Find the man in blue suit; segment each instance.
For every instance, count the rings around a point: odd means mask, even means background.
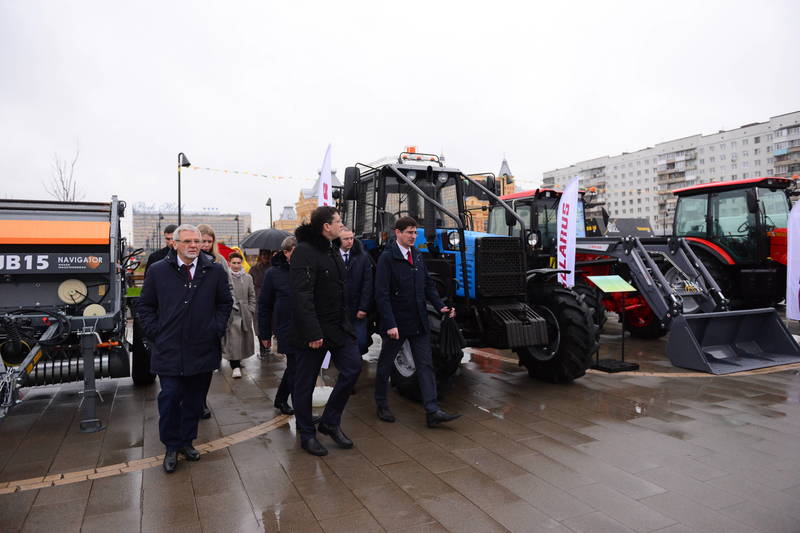
[[[200,252],[201,235],[195,226],[183,224],[174,231],[175,254],[170,253],[164,259],[153,264],[148,271],[136,310],[139,321],[147,338],[152,341],[151,360],[151,372],[158,375],[161,387],[158,399],[160,439],[167,449],[162,466],[168,474],[176,470],[178,453],[191,461],[199,460],[200,454],[191,444],[196,437],[204,399],[213,371],[219,368],[221,357],[220,342],[225,333],[233,302],[227,273],[220,264],[213,262]]]
[[[456,419],[461,415],[447,413],[439,408],[437,400],[436,382],[432,361],[430,330],[426,300],[442,313],[449,313],[451,318],[455,316],[455,310],[447,307],[440,298],[433,282],[429,276],[422,255],[413,245],[417,236],[417,222],[411,217],[405,216],[398,219],[395,225],[395,241],[390,242],[379,257],[376,271],[375,298],[380,316],[382,343],[376,374],[375,397],[378,419],[388,422],[394,422],[396,418],[389,408],[387,394],[389,378],[394,359],[405,341],[409,342],[416,370],[426,414],[427,426],[432,427]]]

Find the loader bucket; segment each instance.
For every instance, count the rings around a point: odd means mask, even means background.
[[[704,313],[678,316],[672,323],[666,353],[674,366],[716,374],[724,374],[800,362],[800,348],[775,310],[771,308],[761,309]]]

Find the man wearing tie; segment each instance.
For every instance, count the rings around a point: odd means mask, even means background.
[[[158,398],[160,439],[166,448],[163,466],[167,474],[175,471],[179,454],[191,461],[199,460],[200,454],[191,444],[196,437],[204,399],[213,371],[219,368],[221,357],[220,342],[225,333],[233,302],[227,273],[220,264],[213,262],[200,252],[201,237],[197,227],[184,223],[174,231],[175,254],[170,253],[165,259],[154,263],[148,271],[136,310],[137,315],[146,336],[152,340],[151,359],[151,372],[158,375],[161,388]]]
[[[428,426],[435,427],[441,423],[457,419],[460,415],[447,413],[439,408],[437,401],[436,381],[432,363],[429,323],[426,300],[442,313],[448,313],[451,318],[455,316],[455,310],[447,307],[440,298],[433,282],[429,276],[422,255],[413,245],[417,237],[417,222],[411,217],[405,216],[398,219],[394,229],[396,240],[389,243],[379,258],[376,271],[375,298],[381,322],[382,345],[376,372],[375,397],[378,419],[388,422],[395,422],[396,418],[389,408],[387,394],[389,378],[394,359],[405,341],[409,343],[416,369]]]
[[[340,247],[339,251],[347,272],[346,282],[347,288],[347,310],[348,316],[355,329],[359,350],[362,355],[368,352],[369,343],[367,317],[372,306],[373,290],[373,266],[371,258],[364,251],[361,243],[354,238],[354,234],[349,228],[344,228],[340,234]]]

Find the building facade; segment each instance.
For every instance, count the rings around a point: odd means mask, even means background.
[[[594,188],[593,209],[587,210],[587,215],[596,215],[604,207],[612,217],[648,217],[654,229],[659,233],[670,233],[676,200],[670,191],[690,185],[767,176],[781,176],[788,177],[800,175],[800,111],[773,117],[764,122],[747,124],[739,128],[708,135],[700,134],[668,141],[633,152],[625,152],[616,156],[605,156],[573,164],[568,167],[545,172],[543,176],[543,186],[562,189],[575,176],[581,176],[581,188]]]
[[[133,240],[132,245],[136,248],[144,248],[148,253],[164,246],[163,229],[170,224],[177,224],[177,215],[175,211],[168,212],[142,206],[134,206],[132,212]],[[206,212],[181,212],[181,222],[196,225],[203,223],[210,225],[215,231],[217,242],[221,242],[229,246],[237,246],[238,242],[252,231],[251,214],[246,212],[225,214],[210,211]]]

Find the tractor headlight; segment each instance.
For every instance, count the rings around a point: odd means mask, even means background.
[[[538,235],[533,232],[529,234],[528,239],[528,243],[531,247],[535,247],[538,243],[539,239],[538,240]]]
[[[454,231],[455,232],[450,232],[448,235],[448,242],[451,247],[455,249],[459,247],[460,243],[460,237],[459,233]]]
[[[411,170],[407,172],[406,177],[410,180],[415,180],[416,178],[416,171],[412,170]]]
[[[445,172],[441,172],[439,173],[438,174],[438,180],[440,184],[441,185],[445,185],[443,184],[447,183],[449,177],[447,173]]]

